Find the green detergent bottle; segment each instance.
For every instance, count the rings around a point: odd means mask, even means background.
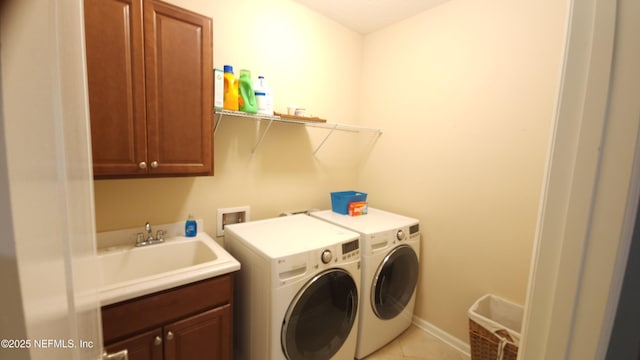
[[[258,110],[258,107],[254,92],[250,71],[245,69],[240,70],[239,87],[239,110],[247,113],[256,114]]]

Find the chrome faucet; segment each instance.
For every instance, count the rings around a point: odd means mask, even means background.
[[[155,238],[154,238],[151,226],[147,221],[144,228],[146,233],[142,233],[137,233],[136,246],[137,247],[155,244],[164,242],[164,236],[166,235],[166,231],[162,230],[157,230],[156,234]]]
[[[152,232],[151,225],[147,222],[145,223],[146,239],[148,241],[153,241],[154,239]]]

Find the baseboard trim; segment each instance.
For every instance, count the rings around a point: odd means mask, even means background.
[[[413,320],[413,324],[418,327],[435,337],[446,343],[460,352],[469,357],[470,357],[470,345],[467,343],[457,338],[436,326],[429,322],[414,315]]]

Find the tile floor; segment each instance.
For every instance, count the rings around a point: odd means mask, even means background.
[[[383,348],[368,356],[365,360],[469,360],[469,357],[447,344],[414,325],[412,325],[402,334],[392,342]]]

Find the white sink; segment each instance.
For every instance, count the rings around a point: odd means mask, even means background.
[[[132,245],[112,247],[98,250],[99,263],[102,273],[102,281],[99,293],[102,306],[201,280],[229,273],[240,269],[240,263],[234,258],[219,244],[205,233],[199,232],[196,237],[190,238],[179,236],[167,238],[164,243],[136,247]]]

